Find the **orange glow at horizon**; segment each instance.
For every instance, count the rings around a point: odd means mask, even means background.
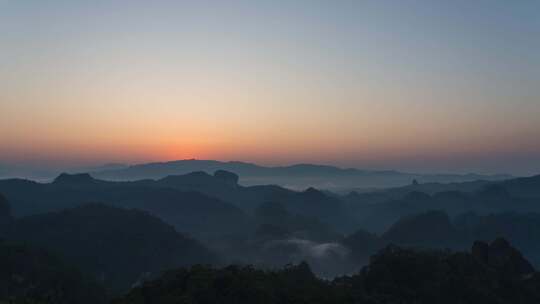
[[[506,4],[486,10],[485,3],[447,5],[434,1],[390,5],[384,1],[354,2],[336,5],[332,2],[269,2],[264,5],[234,5],[218,1],[208,8],[203,1],[113,1],[97,5],[80,1],[0,1],[0,163],[38,163],[95,164],[107,162],[136,163],[190,158],[249,161],[264,164],[286,164],[300,162],[338,164],[344,166],[395,166],[468,170],[471,164],[492,172],[499,172],[499,168],[528,172],[540,171],[540,55],[539,25],[534,6]]]

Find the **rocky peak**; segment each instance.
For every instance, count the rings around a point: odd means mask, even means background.
[[[239,176],[236,174],[228,171],[222,170],[218,170],[214,172],[214,177],[223,181],[231,185],[237,185],[239,180]]]
[[[473,256],[481,262],[494,268],[502,272],[506,275],[513,276],[524,276],[533,273],[535,270],[531,264],[526,260],[518,250],[511,246],[509,242],[503,238],[498,238],[488,245],[486,242],[477,241],[473,244],[472,251]]]
[[[53,183],[55,184],[68,185],[79,185],[84,184],[93,183],[96,181],[90,174],[86,173],[74,174],[62,173],[55,179]]]

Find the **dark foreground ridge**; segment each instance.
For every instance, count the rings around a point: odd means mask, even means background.
[[[76,208],[26,217],[13,221],[9,234],[9,239],[14,242],[25,243],[52,253],[62,258],[62,260],[76,266],[85,273],[90,275],[113,293],[126,292],[138,280],[167,269],[187,266],[200,263],[216,263],[217,258],[197,241],[175,231],[173,227],[146,212],[119,208],[98,204],[88,204]]]
[[[33,248],[23,245],[0,240],[0,304],[6,304],[10,303],[19,304],[94,304],[105,303],[107,298],[105,289],[95,280],[72,267],[57,257],[44,250]]]
[[[189,269],[180,269],[166,273],[160,279],[146,283],[132,291],[124,297],[113,301],[114,304],[142,303],[162,304],[177,303],[260,303],[264,304],[283,303],[423,303],[540,303],[540,276],[515,248],[511,247],[505,239],[498,239],[490,244],[476,242],[471,253],[443,251],[425,251],[403,248],[391,245],[372,257],[370,264],[356,275],[342,277],[329,281],[317,278],[306,263],[287,267],[281,270],[269,271],[258,270],[252,267],[231,266],[220,269],[204,266],[196,266]]]

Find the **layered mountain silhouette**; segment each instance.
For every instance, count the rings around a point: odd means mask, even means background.
[[[250,163],[233,161],[229,162],[223,162],[212,160],[197,160],[191,159],[157,163],[140,164],[118,169],[94,171],[92,175],[98,178],[108,180],[124,180],[159,179],[171,175],[181,175],[196,171],[203,171],[209,173],[221,170],[233,172],[241,177],[241,184],[246,185],[275,184],[298,190],[310,187],[339,191],[358,188],[362,189],[396,187],[409,184],[413,179],[423,182],[441,182],[445,183],[482,180],[496,180],[509,179],[509,175],[489,175],[468,174],[464,175],[454,174],[421,174],[390,171],[361,170],[352,168],[344,169],[332,166],[305,164],[300,164],[288,166],[270,167],[261,166]]]
[[[540,265],[540,217],[540,213],[501,213],[485,215],[479,215],[473,212],[463,213],[451,219],[445,212],[438,210],[433,210],[403,217],[397,221],[387,230],[379,235],[360,230],[344,238],[341,242],[352,250],[352,256],[361,264],[367,263],[367,258],[380,249],[390,244],[418,248],[431,248],[463,250],[472,242],[481,241],[485,242],[502,237],[508,240],[523,252],[527,259],[535,265]]]
[[[442,184],[430,184],[426,186],[422,184],[409,186],[368,193],[351,193],[342,197],[347,210],[364,227],[376,232],[383,232],[400,217],[432,210],[443,210],[452,216],[471,211],[480,214],[485,214],[507,212],[517,212],[521,213],[540,212],[538,201],[540,197],[540,180],[537,175],[532,177],[514,179],[498,182],[475,182],[455,183],[446,185]]]
[[[473,268],[473,277],[483,272],[491,273],[480,280],[498,280],[503,277],[510,278],[509,292],[529,292],[520,285],[511,285],[526,277],[526,286],[534,285],[536,273],[529,273],[532,265],[540,265],[540,205],[540,180],[536,177],[497,181],[482,181],[447,184],[412,182],[407,186],[364,193],[354,192],[344,195],[309,187],[300,191],[274,185],[245,186],[241,184],[241,176],[225,170],[217,170],[212,174],[200,171],[154,179],[130,181],[109,181],[95,178],[90,174],[62,174],[49,184],[19,179],[0,180],[0,237],[55,256],[104,288],[108,294],[119,294],[156,277],[168,269],[201,263],[216,265],[255,265],[263,275],[286,264],[307,261],[312,269],[302,272],[330,279],[347,274],[343,280],[335,279],[331,285],[350,286],[357,280],[364,281],[359,287],[366,300],[382,297],[412,299],[403,289],[383,290],[389,279],[383,267],[372,274],[377,256],[387,263],[410,263],[426,263],[432,267],[416,275],[419,284],[430,282],[449,283],[441,280],[445,275],[458,277],[466,275],[465,264]],[[420,285],[410,285],[411,289],[433,301],[437,299]],[[447,249],[462,251],[476,241],[472,255],[450,254]],[[456,273],[442,272],[439,277],[431,274],[454,264],[458,266]],[[315,277],[324,290],[334,294],[335,290]],[[499,291],[493,291],[493,300],[507,301]],[[509,243],[500,241],[502,236],[518,248],[509,250]],[[381,285],[369,273],[385,279]],[[434,248],[442,250],[434,254],[424,252]],[[491,290],[492,285],[478,286],[483,290]],[[222,270],[201,267],[210,273]],[[247,268],[237,266],[238,275]],[[360,274],[352,275],[368,264]],[[377,252],[385,252],[370,259]],[[497,239],[492,245],[486,242]]]
[[[216,226],[220,227],[220,232],[235,231],[243,229],[247,220],[244,212],[233,204],[203,194],[194,190],[178,189],[168,186],[169,180],[164,180],[162,185],[154,181],[126,182],[109,182],[97,180],[86,174],[71,175],[67,174],[62,174],[51,183],[38,183],[30,181],[16,179],[0,181],[0,192],[10,199],[12,206],[13,215],[17,217],[64,209],[78,206],[84,203],[93,202],[99,202],[113,206],[128,208],[134,208],[147,211],[161,218],[181,231],[197,234],[203,234],[214,231]],[[194,179],[190,175],[190,179],[196,183],[196,173]]]
[[[238,177],[232,173],[218,170],[214,176],[203,172],[197,172],[176,176],[170,176],[157,180],[144,180],[129,182],[113,182],[94,179],[88,174],[61,174],[51,183],[40,183],[24,180],[14,179],[0,181],[0,192],[8,196],[13,206],[13,212],[15,216],[27,215],[73,207],[85,202],[101,202],[115,206],[146,210],[175,226],[178,230],[197,235],[218,231],[222,233],[243,231],[249,223],[245,213],[251,213],[263,202],[272,201],[284,203],[287,209],[293,213],[317,218],[324,222],[334,224],[341,230],[351,229],[355,223],[343,210],[340,200],[312,188],[301,192],[294,191],[276,186],[259,186],[245,187],[237,184]]]

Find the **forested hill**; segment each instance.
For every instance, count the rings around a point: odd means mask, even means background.
[[[490,244],[479,242],[475,243],[470,253],[442,251],[421,251],[391,246],[387,247],[371,258],[371,263],[358,274],[337,278],[331,281],[322,280],[313,275],[308,265],[304,263],[281,270],[265,271],[247,267],[232,266],[221,269],[199,266],[169,272],[157,280],[148,282],[123,297],[112,302],[116,304],[138,303],[143,304],[201,303],[224,303],[247,304],[255,303],[272,304],[303,303],[307,304],[332,303],[360,303],[373,304],[394,303],[409,304],[502,303],[538,303],[540,299],[540,276],[521,255],[503,239],[498,239]]]

